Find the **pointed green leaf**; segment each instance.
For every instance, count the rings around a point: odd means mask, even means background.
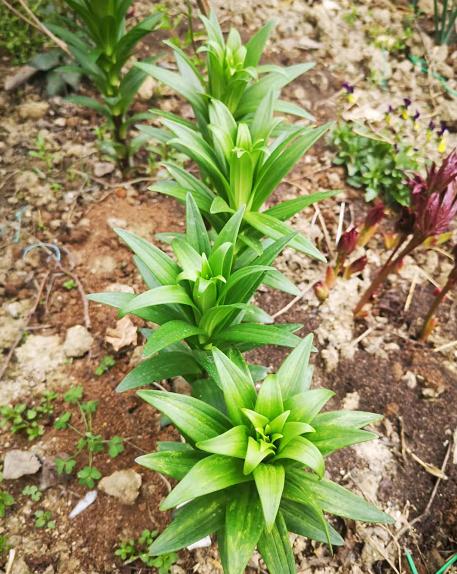
[[[287,474],[299,481],[302,488],[309,496],[317,501],[324,511],[346,518],[363,522],[384,523],[388,524],[395,522],[393,518],[343,487],[327,479],[319,479],[310,473],[291,469]],[[286,477],[286,489],[288,480]]]
[[[270,271],[266,273],[264,277],[262,283],[273,288],[292,295],[296,297],[301,295],[301,291],[287,277],[277,270],[275,269],[274,271]]]
[[[129,313],[134,313],[139,310],[151,306],[175,303],[181,304],[193,307],[196,307],[184,288],[178,285],[166,285],[145,292],[137,296],[128,303],[120,312],[121,317]]]
[[[183,442],[169,441],[157,441],[158,452],[179,451],[191,452],[195,452],[191,445],[187,443]]]
[[[290,235],[294,230],[286,224],[264,213],[247,212],[243,218],[253,227],[268,237],[276,240],[281,238],[281,237]],[[317,259],[326,262],[325,258],[311,242],[303,236],[299,234],[290,242],[290,246],[299,251]]]
[[[245,475],[250,475],[254,470],[261,462],[266,457],[274,452],[272,447],[262,450],[260,444],[256,440],[249,436],[248,443],[248,448],[246,454],[243,471]]]
[[[274,461],[286,459],[294,460],[314,470],[319,477],[322,478],[325,472],[325,463],[322,455],[318,448],[309,440],[301,436],[299,436],[291,441],[274,457]]]
[[[183,479],[186,475],[194,466],[198,462],[206,456],[204,453],[194,450],[187,450],[183,451],[168,451],[153,453],[141,456],[135,459],[135,462],[147,468],[158,472],[179,480]]]
[[[240,226],[245,210],[245,206],[241,206],[233,216],[229,220],[219,234],[214,244],[212,250],[213,254],[219,247],[225,243],[229,243],[236,244],[237,239]]]
[[[224,525],[226,510],[226,493],[222,491],[213,493],[196,499],[185,505],[171,524],[161,534],[153,543],[149,548],[150,555],[155,556],[177,551],[198,541],[213,533]]]
[[[317,426],[332,425],[336,425],[342,427],[357,428],[361,428],[375,422],[382,420],[383,416],[375,413],[356,411],[343,410],[341,411],[331,411],[323,413],[319,413],[313,420],[313,424]]]
[[[147,358],[173,343],[192,336],[206,333],[202,329],[183,321],[170,321],[158,329],[151,335],[146,344],[143,353],[143,358]]]
[[[295,561],[289,538],[285,521],[280,510],[277,515],[276,522],[270,534],[265,529],[263,530],[258,543],[258,548],[270,573],[271,574],[296,574]]]
[[[313,540],[326,543],[327,541],[326,531],[322,527],[319,515],[312,507],[289,500],[283,499],[280,506],[280,510],[284,517],[287,527],[289,531],[307,538]],[[330,524],[327,524],[331,545],[344,545],[344,540],[333,528]]]
[[[191,193],[188,192],[186,202],[186,235],[188,243],[200,254],[205,253],[208,257],[210,254],[210,244],[207,231],[198,207]]]
[[[242,410],[243,412],[248,418],[251,422],[253,424],[254,428],[263,428],[269,423],[269,419],[266,417],[252,410],[243,408]]]
[[[280,386],[278,378],[276,375],[268,375],[263,382],[259,392],[255,406],[255,411],[264,416],[270,421],[283,414],[284,410]]]
[[[302,392],[307,391],[309,387],[306,386],[306,377],[310,355],[312,349],[313,335],[309,333],[289,355],[283,363],[277,373],[281,388],[283,399],[286,400]]]
[[[300,197],[280,203],[270,208],[263,212],[264,213],[282,221],[286,221],[305,208],[315,203],[334,196],[342,191],[340,190],[329,190],[331,191],[318,192]]]
[[[242,408],[253,409],[256,401],[256,393],[254,385],[247,375],[242,371],[223,353],[218,349],[213,347],[213,356],[224,395],[228,414],[234,425],[243,425]]]
[[[196,442],[203,441],[217,436],[224,433],[232,427],[228,418],[214,408],[192,397],[160,391],[146,390],[137,392],[138,396],[156,408],[170,419],[180,431],[191,439]]]
[[[296,422],[286,422],[281,432],[283,436],[279,442],[278,453],[291,441],[302,434],[315,432],[314,428],[310,425],[306,423]]]
[[[169,257],[159,249],[145,240],[127,231],[120,229],[114,229],[119,236],[145,264],[151,270],[162,285],[175,285],[177,282],[177,277],[180,271],[178,265]]]
[[[222,330],[213,337],[214,343],[223,342],[240,342],[244,341],[264,345],[277,345],[289,347],[295,347],[302,341],[299,337],[291,333],[286,332],[282,329],[276,326],[270,325],[262,325],[246,323],[232,326]]]
[[[222,490],[230,486],[252,480],[252,476],[248,477],[243,474],[243,462],[234,458],[213,454],[198,462],[186,476],[174,489],[167,497],[159,508],[162,510],[167,510],[189,500],[217,491]]]
[[[308,437],[311,442],[319,449],[323,456],[327,456],[336,450],[352,445],[373,440],[378,438],[377,434],[361,430],[340,426],[325,425],[323,426],[314,425],[315,433]]]
[[[185,240],[180,238],[176,238],[171,241],[172,247],[178,261],[183,270],[187,272],[200,272],[202,264],[202,260],[201,255]],[[179,280],[182,274],[178,278]]]
[[[217,327],[233,310],[238,309],[250,310],[250,306],[245,304],[241,304],[223,305],[215,306],[204,313],[199,323],[200,327],[207,333],[210,338]]]
[[[242,425],[233,428],[218,437],[197,443],[196,447],[206,452],[244,459],[245,457],[248,444],[248,430],[246,426]]]
[[[153,383],[154,382],[178,376],[195,375],[201,374],[202,369],[192,356],[185,352],[165,352],[150,358],[136,366],[122,381],[115,390],[120,393]]]
[[[281,500],[285,479],[285,474],[284,467],[280,465],[264,464],[260,463],[255,469],[253,473],[256,486],[261,502],[266,525],[267,532],[271,532],[275,522]]]
[[[238,486],[231,491],[227,506],[225,527],[223,537],[218,533],[219,547],[227,548],[224,569],[225,574],[243,574],[246,566],[254,550],[264,526],[261,504],[254,484],[248,483]]]
[[[327,389],[314,389],[300,393],[286,400],[284,404],[284,409],[291,411],[288,421],[307,422],[305,423],[311,424],[314,418],[322,408],[335,393]]]

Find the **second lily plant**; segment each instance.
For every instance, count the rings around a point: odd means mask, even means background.
[[[310,389],[313,368],[308,362],[314,350],[311,333],[303,339],[295,334],[302,324],[273,325],[273,318],[255,304],[255,295],[260,283],[296,296],[301,291],[272,266],[276,258],[287,245],[319,260],[326,260],[310,240],[296,232],[284,222],[303,208],[336,192],[321,192],[280,203],[264,211],[264,203],[305,152],[328,129],[286,124],[275,112],[293,114],[304,120],[312,120],[308,113],[279,99],[279,89],[309,68],[310,63],[290,70],[258,64],[272,25],[265,26],[244,46],[234,29],[225,41],[214,13],[204,22],[207,30],[208,79],[201,78],[185,55],[176,49],[180,76],[144,63],[142,69],[181,92],[193,106],[197,124],[162,113],[165,130],[152,132],[189,156],[200,168],[200,179],[171,163],[166,165],[173,180],[162,181],[152,188],[180,199],[186,206],[186,234],[165,234],[159,238],[170,243],[174,258],[141,238],[123,230],[116,231],[135,254],[134,260],[149,290],[139,295],[109,292],[90,295],[90,299],[118,308],[121,315],[133,314],[151,323],[145,330],[144,360],[119,384],[118,392],[146,386],[137,394],[163,414],[176,428],[183,441],[158,443],[158,451],[141,457],[136,462],[180,481],[161,506],[164,511],[178,506],[174,520],[149,549],[151,556],[177,551],[215,532],[225,574],[241,574],[256,546],[271,574],[291,574],[297,571],[287,531],[329,544],[330,549],[345,542],[324,517],[324,512],[361,521],[387,523],[394,519],[325,477],[325,458],[337,449],[376,438],[375,434],[361,429],[382,417],[371,413],[343,411],[319,412],[334,394],[327,389]],[[267,367],[247,363],[242,353],[271,343],[293,349],[274,376]],[[152,383],[180,375],[191,384],[191,396],[149,389]]]

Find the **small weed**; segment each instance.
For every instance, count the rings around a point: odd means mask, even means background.
[[[58,154],[46,152],[46,142],[44,137],[39,133],[34,143],[37,149],[38,150],[32,150],[28,152],[28,156],[34,157],[40,159],[46,163],[47,170],[49,174],[52,170],[54,160],[58,158]]]
[[[77,476],[80,484],[89,488],[93,488],[95,484],[102,476],[98,469],[93,465],[93,456],[107,449],[108,455],[112,458],[117,457],[124,449],[124,438],[116,436],[104,441],[101,434],[95,434],[93,430],[93,416],[96,412],[98,403],[96,400],[83,402],[83,387],[72,387],[63,396],[64,400],[68,403],[77,405],[82,419],[83,428],[78,428],[71,424],[72,413],[68,411],[63,413],[54,423],[54,427],[58,430],[72,430],[79,437],[76,445],[76,449],[73,455],[66,459],[56,458],[55,461],[58,474],[70,474],[76,465],[76,459],[84,450],[87,454],[90,463],[77,472]]]
[[[65,289],[67,290],[71,290],[77,288],[77,285],[73,279],[71,279],[66,281],[62,284]]]
[[[7,553],[12,547],[11,546],[7,544],[8,538],[5,536],[0,536],[0,557]]]
[[[343,14],[343,18],[348,25],[353,26],[357,20],[358,18],[357,10],[355,8],[350,12]]]
[[[34,407],[28,407],[27,404],[23,403],[12,406],[4,405],[0,407],[0,428],[9,425],[9,429],[12,434],[16,434],[25,431],[30,441],[44,434],[44,428],[42,424],[38,424],[45,415],[54,413],[53,401],[59,396],[55,393],[50,391],[45,391],[38,405]],[[24,331],[25,338],[28,333]]]
[[[128,541],[122,541],[119,547],[115,552],[115,555],[120,557],[124,561],[128,560],[129,563],[140,560],[149,567],[154,567],[158,569],[159,574],[168,574],[171,566],[177,561],[178,557],[176,553],[169,553],[154,557],[148,555],[147,550],[157,535],[158,531],[151,531],[146,528],[136,542],[132,539]]]
[[[110,369],[111,367],[115,365],[115,360],[109,356],[105,355],[99,365],[95,370],[94,373],[96,376],[100,376]]]
[[[22,494],[30,497],[32,501],[36,502],[40,500],[42,496],[41,492],[36,486],[32,485],[28,485],[23,489]]]
[[[50,511],[45,511],[40,509],[35,512],[34,515],[36,517],[35,526],[37,528],[41,528],[45,527],[50,530],[54,529],[56,525],[55,520],[51,520],[52,516]]]

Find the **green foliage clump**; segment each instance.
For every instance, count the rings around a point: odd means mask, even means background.
[[[40,422],[44,416],[52,414],[54,411],[53,401],[59,396],[55,393],[50,391],[45,391],[38,405],[29,408],[25,403],[18,404],[13,406],[5,405],[0,406],[0,427],[8,426],[9,430],[12,434],[16,434],[25,431],[31,441],[44,434],[44,427]]]
[[[35,524],[35,528],[45,528],[49,530],[55,529],[56,524],[54,519],[52,521],[52,515],[50,511],[45,511],[41,509],[35,512],[34,515],[36,519]]]
[[[228,574],[242,574],[256,545],[271,574],[295,571],[294,558],[287,531],[333,545],[343,545],[342,537],[326,522],[323,512],[356,520],[391,524],[393,519],[354,494],[324,477],[326,457],[338,449],[377,438],[375,434],[360,429],[382,417],[373,413],[342,411],[319,412],[334,393],[325,389],[309,390],[312,370],[308,363],[312,350],[312,335],[308,335],[292,352],[275,375],[269,375],[262,384],[258,395],[244,360],[232,361],[220,350],[213,348],[213,357],[226,407],[225,413],[195,398],[167,392],[148,390],[138,391],[138,395],[171,419],[183,436],[187,438],[187,443],[161,443],[159,452],[138,457],[137,463],[179,480],[178,484],[161,505],[163,511],[190,501],[180,511],[170,526],[154,541],[148,550],[151,556],[174,552],[216,532],[224,571]]]
[[[154,538],[159,534],[157,530],[152,531],[144,529],[140,538],[136,541],[132,539],[128,541],[122,541],[119,547],[115,552],[115,555],[120,557],[124,561],[131,563],[137,560],[140,560],[149,567],[157,568],[159,574],[168,574],[171,566],[176,562],[178,558],[177,554],[173,552],[169,553],[165,553],[159,556],[155,557],[148,555],[147,548],[152,545]]]
[[[27,64],[31,58],[35,56],[48,42],[48,38],[40,31],[30,25],[14,13],[4,4],[0,1],[0,50],[5,50],[12,56],[12,65],[20,65]],[[40,18],[46,13],[52,12],[52,8],[54,3],[48,0],[36,0],[33,2],[26,2],[33,13]],[[12,2],[16,10],[29,19],[30,19],[18,2]]]
[[[404,170],[412,170],[417,171],[422,164],[421,155],[418,151],[414,151],[414,146],[410,144],[397,143],[397,148],[386,140],[367,137],[356,132],[353,125],[349,123],[341,122],[336,125],[331,136],[332,141],[339,151],[334,161],[334,165],[343,165],[347,171],[347,183],[353,187],[365,189],[365,200],[370,201],[380,195],[388,205],[397,205],[408,206],[410,202],[410,189],[404,184],[405,178]],[[370,132],[366,129],[365,133],[370,137]]]

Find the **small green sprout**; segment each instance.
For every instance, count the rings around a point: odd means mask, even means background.
[[[66,281],[62,284],[65,289],[67,290],[71,290],[77,288],[77,285],[73,279],[71,279]]]
[[[35,526],[37,528],[41,528],[46,527],[46,529],[54,529],[56,525],[55,520],[51,520],[52,516],[51,511],[45,511],[40,509],[35,512],[34,515],[36,517]]]
[[[99,365],[95,370],[94,373],[96,376],[100,376],[110,369],[111,367],[115,365],[115,360],[109,356],[105,355]]]
[[[41,492],[36,486],[32,485],[28,485],[23,489],[22,494],[30,497],[32,501],[36,502],[40,500],[42,496]]]

